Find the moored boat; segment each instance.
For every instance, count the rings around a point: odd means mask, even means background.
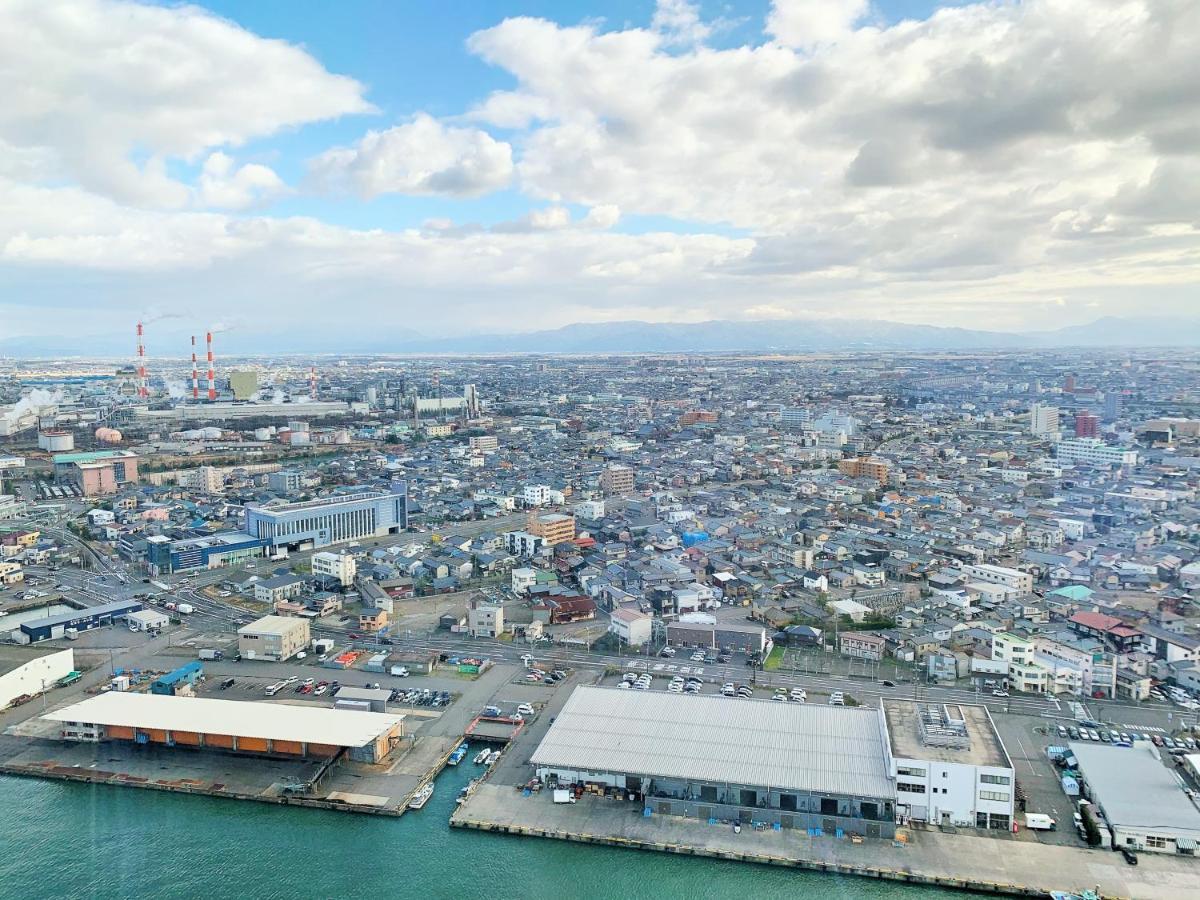
[[[425,784],[410,800],[408,805],[409,809],[418,810],[424,806],[433,794],[434,790],[434,783],[431,781]]]

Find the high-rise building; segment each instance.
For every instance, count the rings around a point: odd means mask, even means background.
[[[851,477],[865,477],[872,478],[882,483],[886,483],[889,477],[890,469],[888,461],[873,457],[858,457],[839,461],[838,468],[841,473]]]
[[[1119,391],[1111,390],[1105,393],[1104,400],[1104,417],[1106,421],[1113,422],[1119,419],[1122,413],[1122,397]]]
[[[635,473],[632,468],[625,466],[610,466],[603,471],[600,477],[600,487],[605,496],[619,496],[631,493],[634,489],[635,481]]]
[[[1031,405],[1030,416],[1030,433],[1038,436],[1053,436],[1059,434],[1059,411],[1057,407],[1035,403]]]
[[[526,529],[528,533],[542,538],[550,546],[574,540],[576,525],[574,515],[555,513],[539,515],[535,512],[531,511],[528,517]]]
[[[1091,413],[1081,411],[1076,413],[1075,418],[1074,429],[1076,437],[1098,437],[1100,432],[1100,421],[1099,417]]]
[[[1076,376],[1073,374],[1069,374],[1065,376],[1063,383],[1063,392],[1069,394],[1074,394],[1076,387]]]

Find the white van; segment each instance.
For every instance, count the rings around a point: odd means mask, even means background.
[[[831,693],[829,700],[829,705],[835,705],[844,706],[844,692],[836,691]]]

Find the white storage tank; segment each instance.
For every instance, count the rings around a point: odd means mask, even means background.
[[[47,430],[39,432],[38,445],[40,449],[53,453],[68,452],[74,449],[74,438],[71,432],[60,430]]]

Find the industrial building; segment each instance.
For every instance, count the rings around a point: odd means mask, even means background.
[[[880,710],[736,699],[710,695],[678,696],[664,692],[621,691],[614,688],[586,686],[575,689],[530,760],[541,778],[556,778],[559,783],[595,783],[643,795],[645,807],[655,814],[761,822],[786,828],[815,828],[832,835],[843,831],[887,838],[894,836],[895,787],[887,766],[887,739]]]
[[[1112,834],[1115,847],[1126,847],[1138,851],[1195,855],[1200,841],[1200,813],[1184,791],[1176,776],[1163,765],[1149,746],[1141,742],[1132,748],[1072,741],[1068,746],[1078,761],[1086,795],[1099,809]]]
[[[72,648],[61,650],[44,650],[36,648],[0,646],[0,709],[4,709],[15,699],[24,695],[32,696],[41,693],[74,671],[74,657]]]
[[[132,612],[138,611],[144,608],[142,603],[137,601],[117,601],[110,603],[36,619],[22,623],[11,635],[13,642],[24,644],[67,637],[71,631],[80,632],[106,626]]]
[[[266,542],[242,532],[230,531],[197,537],[172,540],[162,535],[147,536],[147,562],[153,574],[158,575],[235,565],[248,559],[263,555]]]
[[[1016,781],[1014,768],[986,706],[884,699],[883,708],[886,729],[889,773],[896,779],[897,815],[900,820],[957,826],[1010,830],[1014,816]]]
[[[125,486],[136,483],[138,479],[138,458],[135,452],[127,450],[104,450],[100,451],[58,454],[52,457],[55,480],[76,483],[86,497],[115,493]]]
[[[62,723],[61,738],[80,741],[128,741],[138,744],[229,751],[237,753],[303,758],[334,758],[344,751],[355,761],[378,762],[402,741],[404,716],[327,708],[110,691],[45,715],[44,719]]]
[[[667,642],[669,646],[718,650],[725,648],[748,652],[765,652],[768,644],[767,632],[764,626],[732,622],[710,623],[695,621],[677,621],[667,623]]]
[[[126,621],[131,630],[146,632],[160,630],[169,624],[169,617],[160,611],[151,609],[145,609],[140,611],[131,612],[126,615]]]
[[[244,658],[280,661],[289,659],[308,645],[310,638],[310,625],[307,619],[273,615],[267,615],[238,630],[239,651]]]
[[[196,660],[183,665],[153,681],[150,689],[152,694],[175,696],[181,696],[194,695],[194,685],[204,675],[203,663]]]
[[[274,548],[284,548],[294,551],[399,533],[407,527],[407,481],[394,481],[390,491],[356,491],[313,500],[264,506],[247,506],[246,511],[246,532]]]

